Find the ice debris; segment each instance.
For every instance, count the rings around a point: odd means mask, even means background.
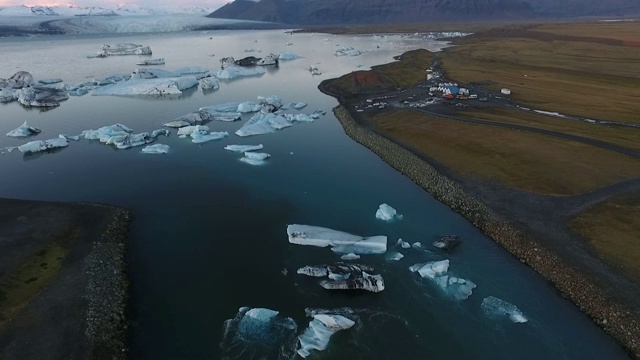
[[[324,288],[330,290],[364,290],[372,292],[382,292],[385,288],[384,281],[381,275],[373,275],[369,274],[374,270],[371,266],[356,264],[337,263],[332,265],[306,266],[297,270],[298,274],[314,277],[328,277],[329,279],[321,280],[319,284]]]
[[[412,265],[409,270],[413,272],[417,272],[424,278],[434,279],[438,276],[441,276],[447,273],[449,266],[449,260],[444,260],[442,261],[431,262]]]
[[[26,143],[17,147],[20,152],[25,154],[41,152],[44,151],[57,148],[63,148],[68,146],[68,142],[63,138],[53,138],[55,139],[43,140],[38,140]]]
[[[136,65],[144,66],[155,65],[163,65],[166,63],[165,62],[164,58],[161,58],[157,59],[149,59],[136,62]]]
[[[224,149],[235,152],[241,152],[243,153],[263,149],[263,144],[258,144],[260,145],[226,145]]]
[[[385,221],[391,221],[395,219],[402,219],[402,215],[398,214],[396,210],[390,206],[384,203],[379,206],[379,208],[376,212],[376,218]]]
[[[270,156],[271,155],[266,153],[252,152],[245,152],[243,157],[239,160],[241,161],[251,165],[262,165],[266,163],[266,161]]]
[[[25,106],[34,107],[55,107],[59,106],[61,101],[67,100],[69,96],[64,90],[42,86],[34,87],[29,86],[18,90],[14,93],[19,103]]]
[[[11,137],[26,137],[37,134],[41,133],[41,130],[27,125],[27,124],[26,120],[21,126],[7,133],[6,136]]]
[[[349,260],[355,260],[360,259],[360,255],[354,254],[355,253],[350,253],[341,256],[341,259],[346,261]]]
[[[400,246],[404,249],[407,249],[411,247],[411,245],[407,242],[404,241],[400,238],[399,238],[396,244],[396,246]]]
[[[289,242],[293,244],[314,246],[321,247],[332,247],[335,252],[349,254],[347,253],[362,254],[381,254],[387,251],[387,236],[379,236],[365,237],[354,235],[344,232],[322,227],[295,224],[287,226],[287,231]]]
[[[159,144],[153,144],[155,145],[151,145],[144,147],[141,151],[142,153],[149,154],[164,154],[168,153],[170,148],[169,145]]]
[[[274,54],[270,54],[259,60],[256,64],[259,66],[263,66],[278,65],[278,55]]]
[[[308,68],[311,74],[312,75],[316,76],[318,75],[322,75],[322,73],[319,69],[318,67],[312,65]]]
[[[492,318],[502,316],[508,316],[511,321],[515,323],[525,323],[529,321],[520,310],[514,305],[510,303],[495,297],[490,296],[482,300],[481,307],[487,316]]]
[[[220,84],[219,80],[215,77],[206,77],[199,80],[200,88],[203,90],[215,90],[219,89],[220,85]]]

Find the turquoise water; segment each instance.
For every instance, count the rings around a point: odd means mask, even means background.
[[[467,222],[347,136],[330,111],[338,103],[316,90],[320,80],[388,61],[405,50],[438,44],[404,37],[373,38],[320,35],[286,35],[280,31],[263,32],[186,33],[165,35],[134,35],[0,39],[0,77],[8,77],[18,70],[29,70],[37,78],[59,77],[71,83],[134,70],[136,57],[89,59],[84,57],[99,50],[101,43],[133,42],[151,45],[155,56],[167,59],[164,69],[195,65],[217,70],[219,57],[256,55],[242,51],[252,47],[267,52],[291,51],[305,58],[288,62],[260,77],[223,83],[219,91],[206,94],[194,89],[177,98],[154,99],[88,96],[73,98],[51,111],[26,110],[16,103],[0,106],[0,135],[25,122],[43,130],[36,140],[122,122],[137,132],[155,130],[162,123],[205,106],[275,94],[287,102],[302,101],[310,105],[301,112],[328,111],[326,116],[312,123],[302,123],[275,133],[246,138],[233,135],[242,123],[208,123],[212,131],[230,131],[230,138],[198,145],[174,135],[158,142],[172,146],[169,155],[142,155],[138,149],[120,150],[83,140],[55,153],[26,157],[16,153],[0,156],[0,196],[25,199],[104,202],[130,208],[135,216],[130,244],[129,269],[132,282],[131,311],[131,356],[137,359],[220,359],[224,320],[233,318],[241,306],[272,308],[296,320],[300,332],[309,323],[303,312],[306,307],[333,308],[347,306],[363,311],[362,326],[336,335],[327,350],[316,357],[326,359],[614,359],[627,357],[617,344],[535,272],[519,262]],[[406,258],[391,263],[382,255],[363,256],[360,262],[374,266],[385,278],[386,290],[378,294],[325,292],[314,280],[294,274],[300,266],[335,262],[339,258],[329,250],[288,244],[285,225],[294,223],[324,226],[361,235],[388,235],[391,251],[399,237],[411,243],[421,241],[429,251],[401,250]],[[449,272],[478,284],[471,297],[459,303],[446,296],[436,286],[407,270],[412,264],[448,258],[451,262]],[[530,321],[516,325],[505,319],[490,319],[483,314],[479,304],[489,295],[514,303]],[[267,165],[256,167],[239,162],[239,155],[222,149],[227,144],[260,144],[272,155]],[[464,242],[451,256],[439,252],[429,244],[445,233],[460,235]],[[405,216],[402,220],[386,224],[374,218],[379,204],[388,203]],[[336,44],[376,51],[356,57],[334,57]],[[0,148],[26,142],[1,136]],[[324,75],[312,78],[307,66],[317,65]]]

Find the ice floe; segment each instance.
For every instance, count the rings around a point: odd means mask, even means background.
[[[261,110],[262,108],[262,104],[256,102],[246,101],[247,102],[243,102],[238,105],[236,110],[241,113],[248,113],[257,112]]]
[[[441,276],[447,273],[449,266],[449,260],[443,260],[434,262],[422,263],[413,265],[408,269],[413,272],[417,272],[424,278],[434,279],[438,276]]]
[[[341,256],[341,259],[346,261],[351,260],[355,260],[360,259],[360,255],[358,255],[353,253],[349,253]]]
[[[381,275],[374,275],[370,274],[375,268],[366,265],[356,264],[338,263],[331,265],[306,266],[297,270],[298,274],[314,277],[328,277],[329,279],[320,280],[319,284],[324,288],[330,290],[364,290],[372,292],[382,292],[385,288],[384,281]]]
[[[402,219],[402,215],[398,214],[396,210],[390,206],[386,204],[381,204],[375,214],[376,218],[385,221],[391,221],[395,219]]]
[[[344,232],[322,227],[295,224],[287,226],[287,231],[289,242],[293,244],[314,246],[321,247],[332,247],[335,252],[347,254],[349,253],[360,254],[381,254],[387,251],[387,236],[379,236],[365,237],[354,235]]]
[[[294,359],[297,345],[297,325],[293,319],[279,315],[279,312],[270,309],[242,307],[234,318],[225,321],[224,326],[223,338],[220,344],[222,352],[222,359],[244,359],[248,360],[275,359]]]
[[[229,136],[228,132],[210,132],[206,131],[196,130],[190,134],[193,143],[202,143],[215,140],[219,140]]]
[[[144,66],[155,65],[163,65],[166,63],[165,62],[164,58],[160,58],[158,59],[152,59],[144,60],[136,62],[136,65]]]
[[[285,116],[272,113],[263,114],[263,112],[255,115],[243,125],[240,129],[235,132],[236,135],[243,137],[271,133],[287,127],[292,126],[291,122],[287,120]]]
[[[108,126],[102,127],[96,130],[84,130],[80,136],[90,140],[98,140],[102,143],[109,145],[113,145],[119,149],[125,149],[144,145],[155,141],[158,136],[163,135],[168,136],[169,130],[161,129],[154,131],[150,135],[148,132],[144,132],[137,134],[132,134],[133,130],[121,124],[115,124]]]
[[[455,248],[460,245],[462,241],[461,240],[459,236],[451,235],[447,236],[444,236],[434,242],[433,245],[437,248],[442,249],[448,252],[452,251]]]
[[[64,90],[42,86],[34,87],[25,87],[16,91],[15,94],[19,103],[25,106],[34,107],[55,107],[59,106],[61,101],[67,100],[69,96]]]
[[[278,59],[279,59],[278,55],[272,53],[257,61],[256,65],[261,66],[279,65],[278,64]]]
[[[199,84],[201,89],[204,90],[215,90],[219,89],[220,85],[220,81],[215,77],[211,76],[213,77],[206,77],[199,80]]]
[[[198,80],[192,76],[183,76],[183,77],[148,79],[133,79],[101,87],[93,90],[92,95],[96,96],[115,95],[177,95],[182,94],[182,91],[198,85]]]
[[[339,331],[348,329],[354,326],[356,322],[346,317],[339,314],[324,313],[312,314],[313,320],[311,320],[307,329],[302,334],[298,336],[300,347],[297,352],[301,357],[305,358],[311,355],[311,351],[314,350],[323,351],[328,347],[331,336],[335,333]]]
[[[26,120],[21,126],[7,133],[6,136],[11,137],[27,137],[33,135],[35,135],[41,133],[41,130],[27,125],[27,124]]]
[[[398,252],[393,251],[395,252],[389,252],[387,259],[391,261],[398,261],[405,257],[404,256],[404,255]]]
[[[307,106],[307,104],[303,102],[298,102],[296,103],[289,103],[282,105],[280,109],[283,110],[287,110],[294,109],[299,110]]]
[[[102,47],[102,51],[95,56],[99,57],[114,56],[127,55],[151,55],[152,52],[149,46],[145,46],[131,43],[119,43],[117,44],[104,44]]]
[[[224,149],[235,152],[241,152],[243,153],[262,149],[265,147],[261,144],[257,145],[226,145]]]
[[[493,318],[503,316],[508,316],[511,321],[515,323],[525,323],[529,321],[520,310],[514,305],[510,303],[495,297],[490,296],[482,300],[481,307],[482,309],[487,316]]]
[[[179,128],[192,125],[202,124],[208,121],[212,118],[210,114],[206,112],[202,111],[196,111],[198,112],[189,113],[169,122],[163,124],[162,126],[174,128]]]
[[[214,74],[217,78],[222,79],[228,80],[242,77],[259,76],[263,75],[267,72],[263,68],[257,67],[253,68],[249,68],[241,67],[236,65],[232,65],[224,68],[215,72]]]
[[[170,148],[169,145],[159,144],[153,144],[155,145],[151,145],[144,147],[141,151],[142,153],[149,154],[164,154],[168,153]]]
[[[250,152],[245,152],[243,157],[239,160],[246,163],[247,163],[251,165],[262,165],[266,163],[266,161],[271,155],[266,153]]]
[[[42,140],[38,140],[26,143],[17,147],[20,152],[25,154],[34,153],[40,152],[57,148],[63,148],[68,146],[67,140],[63,138],[53,138],[55,139]]]
[[[400,238],[399,238],[396,244],[396,246],[399,246],[403,248],[403,249],[407,249],[411,247],[411,245],[407,242],[404,241]]]
[[[434,278],[435,283],[439,286],[450,296],[459,301],[467,299],[472,294],[472,290],[476,288],[476,284],[469,280],[464,279],[451,276],[444,275],[444,276]]]

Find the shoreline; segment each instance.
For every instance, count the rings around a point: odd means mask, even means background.
[[[563,261],[560,256],[526,233],[512,222],[498,215],[487,206],[469,195],[462,186],[440,172],[426,161],[402,145],[360,124],[344,106],[340,105],[333,109],[336,117],[349,137],[367,148],[392,167],[407,177],[434,197],[468,220],[476,227],[514,256],[537,272],[552,284],[563,296],[567,298],[623,346],[632,357],[640,360],[640,322],[635,314],[618,301],[607,294],[607,292],[582,272]],[[341,97],[326,90],[324,81],[319,87],[322,92],[335,98],[342,104]]]

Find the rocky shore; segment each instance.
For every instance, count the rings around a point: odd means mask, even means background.
[[[348,136],[372,151],[388,164],[409,178],[436,198],[464,217],[521,261],[531,267],[549,281],[566,297],[573,302],[625,348],[635,359],[640,359],[640,321],[637,315],[599,286],[580,270],[569,265],[557,255],[510,221],[498,215],[487,206],[466,193],[461,186],[439,172],[432,166],[415,154],[399,144],[358,123],[345,107],[339,106],[334,109],[334,113]],[[323,88],[324,82],[320,87],[324,93],[340,98]]]

